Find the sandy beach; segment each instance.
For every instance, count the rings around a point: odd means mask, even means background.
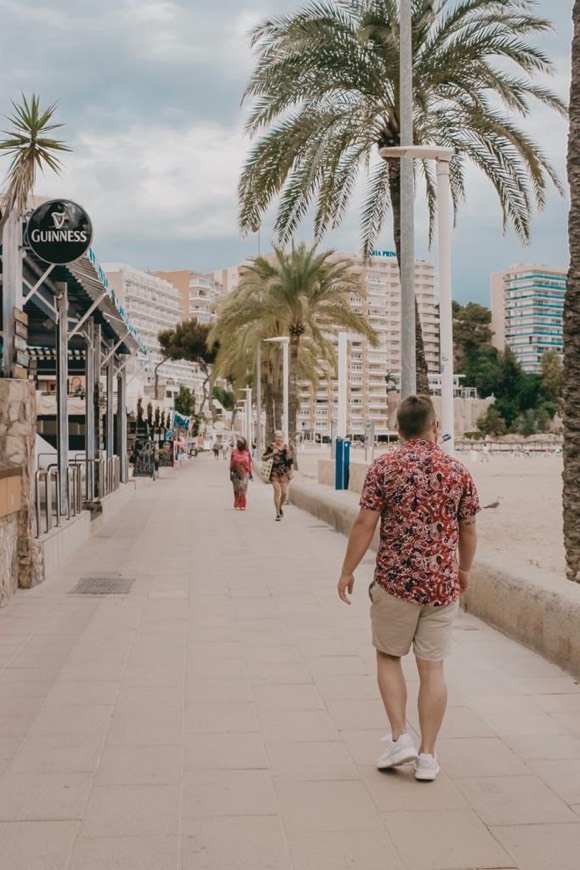
[[[492,455],[488,462],[470,459],[466,454],[458,457],[469,469],[477,485],[482,506],[492,504],[499,499],[499,507],[483,509],[478,520],[479,536],[479,557],[495,564],[501,561],[508,572],[517,573],[518,566],[566,581],[562,525],[562,458],[547,454],[533,457]],[[299,454],[300,473],[310,478],[316,478],[318,458],[329,458],[330,449],[306,449]],[[352,462],[364,462],[363,450],[353,450]]]

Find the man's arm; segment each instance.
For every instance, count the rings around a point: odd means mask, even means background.
[[[458,549],[459,571],[459,583],[462,593],[466,590],[469,584],[471,567],[474,559],[477,545],[477,534],[476,519],[474,515],[459,522],[459,536]]]
[[[351,602],[346,593],[352,594],[354,582],[354,572],[370,546],[381,512],[361,508],[350,532],[345,558],[343,563],[341,575],[337,587],[339,596],[343,602],[350,605]]]

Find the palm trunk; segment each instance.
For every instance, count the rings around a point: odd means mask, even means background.
[[[570,127],[568,147],[568,176],[571,200],[569,218],[570,263],[564,309],[564,425],[563,518],[567,573],[568,580],[580,583],[580,0],[576,0],[573,11],[574,35],[572,54],[572,79],[570,99]]]
[[[401,203],[400,190],[401,176],[399,159],[388,160],[389,168],[389,186],[393,219],[395,248],[400,272],[401,254]],[[425,355],[421,321],[419,315],[417,300],[415,296],[415,308],[416,338],[415,342],[416,364],[417,393],[424,395],[429,395],[430,391],[428,379],[428,368]]]
[[[289,353],[289,381],[288,388],[289,392],[288,401],[288,437],[290,446],[294,456],[294,466],[297,470],[297,454],[296,445],[297,423],[298,401],[298,356],[301,333],[294,334],[290,330]]]

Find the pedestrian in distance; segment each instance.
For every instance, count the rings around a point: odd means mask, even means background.
[[[220,448],[220,446],[217,440],[215,440],[212,445],[212,451],[216,460],[219,458]]]
[[[270,481],[273,487],[274,503],[276,514],[276,521],[280,521],[284,517],[283,508],[287,494],[288,488],[292,475],[293,462],[294,462],[291,448],[284,440],[284,433],[280,430],[276,430],[273,441],[266,449],[262,456],[263,460],[273,459]]]
[[[248,482],[252,477],[252,461],[248,446],[245,438],[241,437],[237,439],[236,446],[232,452],[230,460],[230,479],[233,485],[234,497],[234,509],[246,510]]]
[[[371,463],[361,494],[359,514],[352,527],[338,587],[339,598],[349,605],[354,583],[354,572],[370,545],[380,518],[380,533],[374,578],[369,588],[372,640],[376,650],[378,683],[391,731],[382,740],[384,746],[376,765],[381,770],[413,762],[416,780],[434,780],[439,771],[435,745],[448,701],[443,662],[449,652],[453,622],[457,614],[460,594],[467,589],[477,541],[475,517],[480,508],[476,487],[467,469],[456,459],[444,453],[438,445],[439,430],[433,405],[429,397],[409,396],[398,406],[397,419],[401,446]],[[417,750],[406,726],[407,689],[401,661],[413,645],[420,681],[418,705],[421,744]]]

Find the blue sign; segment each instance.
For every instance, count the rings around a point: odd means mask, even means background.
[[[384,250],[383,251],[377,250],[372,250],[372,257],[381,258],[385,257],[386,258],[397,258],[396,252],[392,251]]]

